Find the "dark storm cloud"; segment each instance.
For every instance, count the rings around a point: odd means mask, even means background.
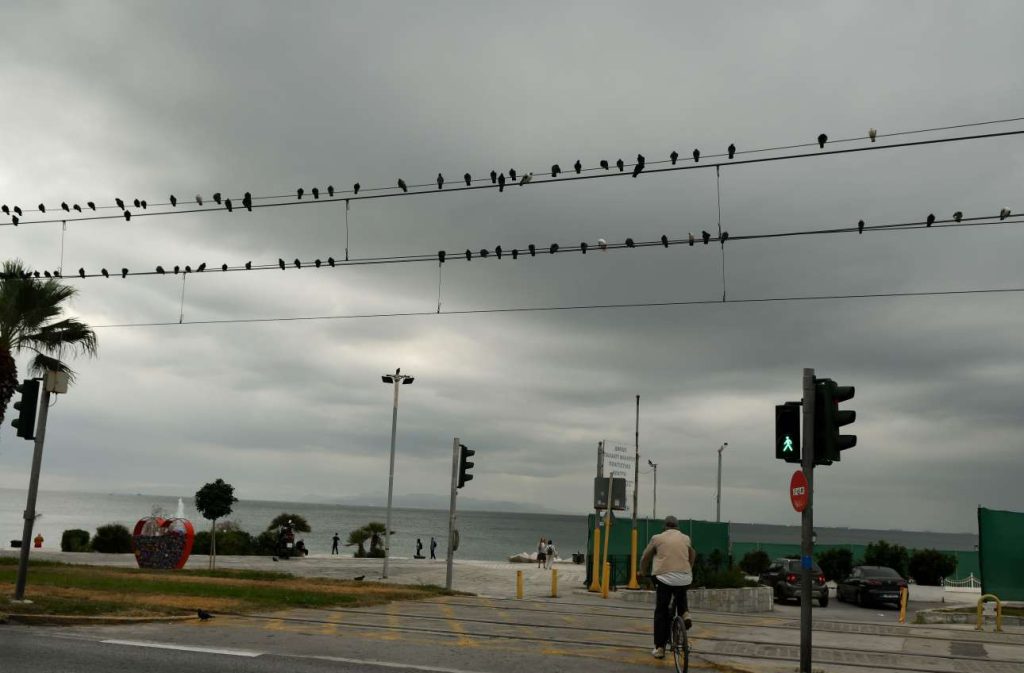
[[[20,28],[0,45],[0,80],[19,100],[0,114],[8,135],[0,174],[4,202],[27,204],[146,198],[152,203],[203,194],[208,214],[68,224],[63,253],[65,271],[232,264],[344,258],[346,217],[343,203],[212,213],[211,194],[294,194],[296,189],[429,183],[440,170],[448,185],[514,167],[520,174],[645,154],[648,162],[703,153],[843,137],[1018,115],[1024,101],[1016,82],[1018,7],[919,4],[732,6],[544,4],[543,22],[523,7],[395,4],[68,4],[10,6],[4,17]],[[1021,296],[976,296],[844,300],[198,326],[100,329],[100,358],[77,363],[81,380],[53,414],[43,485],[190,493],[203,481],[222,474],[248,497],[285,497],[299,482],[310,496],[381,495],[386,487],[392,392],[379,378],[399,365],[418,379],[401,390],[396,493],[445,493],[453,435],[480,448],[475,488],[496,500],[535,500],[575,513],[586,507],[599,439],[633,440],[635,394],[641,394],[640,452],[659,462],[659,506],[712,517],[717,448],[725,441],[723,515],[734,520],[795,521],[784,494],[790,468],[771,459],[772,405],[799,397],[802,367],[856,386],[859,446],[819,477],[819,523],[969,531],[977,503],[1021,509],[1009,476],[1019,472]],[[957,209],[971,216],[1021,209],[1022,139],[1012,138],[747,166],[697,170],[434,196],[352,202],[348,216],[351,257],[449,252],[450,262],[331,269],[192,274],[184,284],[175,276],[83,281],[73,309],[92,324],[205,320],[435,311],[450,310],[722,299],[722,250],[718,244],[600,252],[595,243],[717,233],[719,185],[722,228],[733,236],[948,217]],[[1019,286],[1024,239],[1012,225],[728,242],[725,249],[725,291],[730,299]],[[60,227],[27,226],[2,230],[4,254],[52,270],[60,262]],[[457,262],[462,250],[576,245],[587,240],[589,252]],[[26,458],[4,451],[5,486],[23,485]]]

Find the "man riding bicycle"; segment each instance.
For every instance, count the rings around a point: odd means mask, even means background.
[[[669,614],[669,604],[674,596],[676,615],[682,615],[687,629],[692,625],[688,611],[686,590],[692,582],[692,569],[697,555],[689,537],[679,531],[677,517],[669,515],[664,519],[665,531],[652,537],[641,558],[639,566],[641,575],[646,574],[652,578],[656,589],[656,606],[654,614],[654,649],[652,653],[655,658],[664,658],[672,621],[674,615]]]

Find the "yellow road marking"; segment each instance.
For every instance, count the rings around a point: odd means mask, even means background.
[[[457,644],[464,647],[474,648],[478,647],[477,641],[473,638],[466,635],[465,629],[461,622],[457,619],[454,609],[449,605],[445,605],[441,607],[441,611],[445,618],[452,632],[458,636],[457,640]]]

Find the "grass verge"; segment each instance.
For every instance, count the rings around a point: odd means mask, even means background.
[[[26,596],[32,604],[0,605],[0,610],[28,614],[49,614],[95,616],[142,617],[189,614],[200,608],[213,612],[252,612],[296,608],[312,608],[336,606],[354,607],[375,605],[392,601],[422,599],[451,593],[440,587],[429,585],[404,586],[313,578],[300,578],[284,573],[241,570],[202,571],[198,570],[160,571],[66,564],[33,560],[30,564]],[[17,570],[17,559],[0,559],[0,595],[13,596]]]

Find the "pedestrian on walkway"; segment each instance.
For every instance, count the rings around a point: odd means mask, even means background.
[[[546,558],[546,542],[545,538],[541,537],[538,544],[537,551],[537,556],[538,570],[545,564]]]
[[[331,555],[339,555],[339,544],[340,538],[338,533],[336,532],[332,538],[332,546]]]
[[[430,543],[430,556],[431,560],[436,560],[436,550],[437,544],[436,540],[432,535]]]
[[[546,560],[544,568],[551,569],[556,554],[556,550],[553,544],[553,541],[549,539],[546,544],[545,553]]]
[[[425,558],[422,555],[422,550],[423,546],[420,538],[417,538],[416,543],[416,552],[414,558],[419,559]]]

